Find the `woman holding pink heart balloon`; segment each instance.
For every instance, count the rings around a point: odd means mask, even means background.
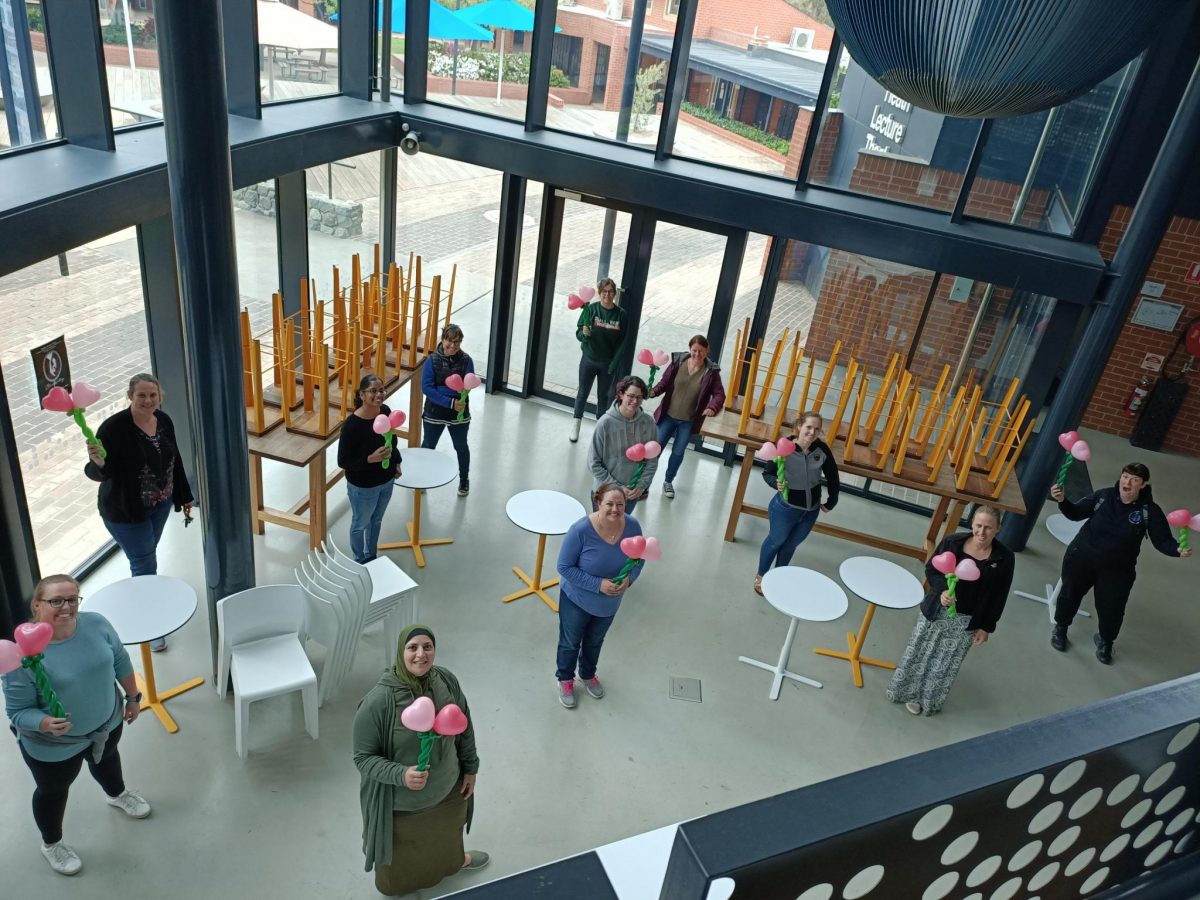
[[[578,296],[583,302],[576,326],[576,337],[582,347],[578,375],[578,382],[569,441],[578,441],[582,419],[593,382],[597,384],[597,417],[602,417],[613,401],[613,381],[629,331],[627,313],[617,303],[618,288],[614,280],[606,277],[599,280],[594,291],[586,286],[579,289]]]
[[[626,376],[617,383],[616,400],[600,418],[593,433],[589,455],[589,465],[593,475],[593,494],[603,485],[610,483],[624,485],[625,513],[630,514],[654,477],[661,448],[655,440],[657,432],[652,417],[641,408],[648,391],[645,383],[639,376]],[[651,453],[646,452],[647,444],[652,444]]]
[[[479,765],[469,707],[457,678],[447,669],[435,665],[436,641],[431,628],[414,624],[401,631],[395,663],[361,701],[354,718],[352,736],[354,762],[360,773],[360,801],[363,820],[363,848],[367,872],[374,869],[376,887],[384,895],[401,895],[432,886],[461,869],[480,869],[490,861],[487,852],[464,850],[463,829],[469,830],[473,812],[475,783]]]
[[[559,612],[559,639],[556,660],[556,677],[560,704],[569,709],[576,707],[575,678],[577,670],[589,695],[597,700],[604,697],[605,689],[596,675],[601,650],[606,635],[620,606],[623,595],[639,576],[643,566],[637,562],[626,570],[631,548],[644,558],[648,542],[642,538],[642,530],[637,520],[627,515],[626,489],[619,482],[601,484],[592,497],[596,511],[575,522],[565,535],[556,567],[561,578]],[[640,544],[622,546],[624,541],[634,541]],[[651,556],[656,555],[658,547],[655,540]]]
[[[98,443],[87,443],[89,460],[84,471],[89,479],[99,482],[98,509],[105,527],[126,555],[132,576],[157,574],[156,549],[171,510],[182,510],[189,519],[194,498],[185,472],[171,419],[161,408],[163,393],[161,385],[153,375],[139,372],[130,379],[128,393],[130,407],[107,418],[97,430]],[[151,643],[151,650],[165,650],[166,640],[161,638]],[[82,398],[77,400],[79,406],[87,405]]]
[[[682,463],[689,440],[701,430],[704,418],[713,416],[721,410],[726,396],[721,379],[719,366],[708,358],[709,342],[704,335],[697,334],[690,339],[688,351],[674,353],[660,380],[650,391],[651,398],[663,394],[664,398],[655,411],[653,417],[657,425],[657,441],[665,449],[669,440],[674,440],[666,469],[663,491],[668,500],[675,497],[673,482]]]
[[[482,384],[475,372],[472,358],[460,349],[464,337],[462,329],[454,324],[448,324],[442,331],[439,345],[428,359],[422,375],[422,390],[426,398],[422,418],[425,428],[422,447],[431,449],[436,447],[444,431],[448,428],[458,458],[460,479],[457,496],[464,497],[469,493],[470,450],[467,441],[470,418],[468,391]]]
[[[992,506],[980,505],[972,512],[970,533],[950,535],[940,543],[925,567],[928,590],[921,604],[921,614],[885,695],[891,702],[903,703],[912,715],[933,715],[941,710],[969,649],[987,641],[1003,612],[1016,565],[1011,551],[995,538],[1000,526],[1000,512]]]
[[[133,818],[144,818],[152,812],[148,801],[125,786],[118,747],[124,726],[138,719],[142,702],[129,656],[109,621],[97,613],[79,612],[80,585],[69,575],[52,575],[38,582],[31,601],[32,622],[16,627],[16,644],[0,640],[0,660],[7,716],[18,739],[20,754],[34,777],[33,816],[42,837],[42,854],[57,873],[73,876],[83,867],[77,852],[63,842],[63,822],[70,787],[85,764],[106,795],[106,802]]]
[[[372,373],[362,377],[355,395],[355,410],[342,423],[338,449],[338,464],[346,473],[347,493],[351,508],[350,545],[352,556],[358,563],[365,563],[376,558],[382,521],[393,492],[394,479],[401,474],[401,454],[398,448],[393,448],[393,431],[404,424],[404,413],[391,411],[383,402],[385,390],[382,380]]]
[[[1055,607],[1051,646],[1063,653],[1068,647],[1067,631],[1086,593],[1093,589],[1099,629],[1093,639],[1097,659],[1106,666],[1112,663],[1113,645],[1119,634],[1136,573],[1136,564],[1143,541],[1148,538],[1159,552],[1172,557],[1189,557],[1192,551],[1180,546],[1172,536],[1167,518],[1152,498],[1149,468],[1138,461],[1125,465],[1115,486],[1100,489],[1077,501],[1068,500],[1062,486],[1057,483],[1049,492],[1067,519],[1086,522],[1067,548],[1062,563],[1062,583]]]

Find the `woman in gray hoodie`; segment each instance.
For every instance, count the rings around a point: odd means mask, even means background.
[[[593,493],[604,483],[614,483],[624,486],[626,497],[625,514],[631,514],[638,499],[644,495],[646,486],[652,482],[658,463],[658,457],[646,460],[636,488],[628,487],[638,464],[627,457],[626,452],[633,444],[655,441],[657,430],[652,417],[640,408],[648,393],[646,383],[639,376],[626,376],[617,383],[615,402],[599,419],[593,433],[588,462],[594,477]]]

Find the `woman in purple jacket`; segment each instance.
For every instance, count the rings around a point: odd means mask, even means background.
[[[709,343],[705,336],[697,334],[690,339],[688,353],[675,352],[660,380],[650,392],[651,397],[665,395],[653,415],[658,428],[657,442],[665,449],[669,440],[674,439],[667,466],[663,492],[669,500],[675,497],[673,481],[680,467],[690,438],[701,430],[703,418],[712,416],[720,411],[726,397],[717,364],[708,359]]]

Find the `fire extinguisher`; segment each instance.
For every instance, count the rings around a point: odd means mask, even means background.
[[[1135,417],[1147,398],[1153,383],[1149,376],[1144,374],[1132,390],[1122,410],[1123,414],[1128,417]]]

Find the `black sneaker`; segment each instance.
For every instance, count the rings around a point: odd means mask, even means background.
[[[1061,652],[1065,652],[1067,647],[1067,626],[1059,625],[1055,625],[1050,638],[1051,647]]]
[[[460,478],[458,489],[458,496],[463,497],[467,496],[469,493],[469,479],[465,478]]]
[[[1103,664],[1108,665],[1112,665],[1112,656],[1113,646],[1112,642],[1104,641],[1098,632],[1094,636],[1094,643],[1096,647],[1095,657]]]

